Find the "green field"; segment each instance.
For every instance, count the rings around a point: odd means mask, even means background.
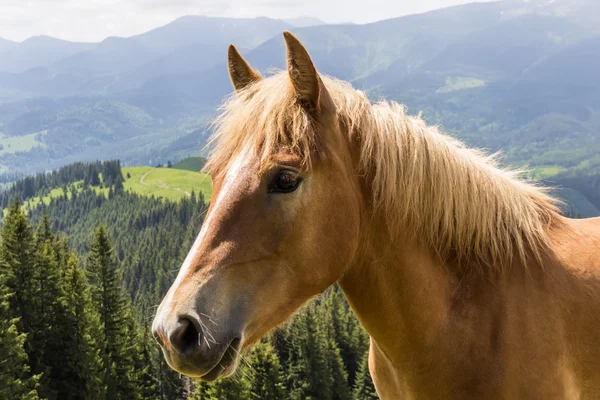
[[[435,92],[439,94],[454,92],[459,90],[476,88],[485,86],[485,82],[480,79],[465,77],[447,77],[445,86],[441,87]]]
[[[38,146],[43,147],[46,145],[42,142],[38,141],[37,135],[43,135],[47,132],[43,131],[45,132],[33,133],[27,135],[19,136],[7,136],[1,133],[0,134],[0,156],[11,153],[21,152],[25,152],[29,151]]]
[[[544,179],[552,177],[562,172],[566,171],[566,168],[558,165],[546,165],[544,166],[539,166],[534,168],[534,177],[537,179]]]
[[[178,200],[184,196],[189,196],[193,190],[197,193],[202,192],[206,201],[209,200],[212,194],[212,182],[209,175],[203,174],[182,169],[170,168],[157,168],[146,166],[140,167],[123,167],[123,174],[125,178],[124,186],[126,190],[130,190],[136,193],[143,194],[150,196],[160,197],[171,200]]]
[[[123,175],[125,179],[124,186],[125,190],[144,195],[159,197],[173,201],[177,201],[185,196],[190,196],[193,190],[197,195],[202,192],[207,203],[212,195],[212,182],[210,176],[208,175],[181,169],[167,168],[158,168],[147,166],[140,166],[138,167],[126,167],[122,168]],[[59,197],[64,193],[62,188],[55,188],[42,198],[38,197],[30,198],[23,203],[26,208],[32,208],[37,206],[41,200],[46,204],[49,204],[51,198]],[[79,192],[83,187],[83,180],[72,184]],[[108,188],[101,188],[95,187],[95,191],[101,191],[108,195]],[[71,196],[71,187],[68,187],[67,196]]]

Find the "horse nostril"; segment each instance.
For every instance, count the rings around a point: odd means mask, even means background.
[[[152,329],[152,335],[156,342],[161,346],[163,346],[164,345],[161,332],[159,330],[160,328],[153,326]]]
[[[170,336],[169,340],[176,351],[182,354],[190,354],[200,347],[201,333],[190,319],[186,318],[182,318],[178,321],[177,326]]]

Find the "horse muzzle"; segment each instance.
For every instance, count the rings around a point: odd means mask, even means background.
[[[217,325],[214,329],[207,325],[212,320],[204,321],[198,316],[190,315],[185,315],[171,318],[156,317],[153,323],[152,332],[155,339],[161,347],[168,364],[175,370],[192,378],[210,381],[233,374],[237,366],[239,353],[241,349],[242,341],[241,334],[229,331],[222,332]]]

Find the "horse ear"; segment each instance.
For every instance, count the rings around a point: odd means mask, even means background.
[[[320,107],[320,100],[322,85],[315,67],[306,49],[296,37],[288,31],[284,31],[283,33],[287,49],[287,62],[288,72],[296,93],[298,100],[312,110],[318,110]]]
[[[250,67],[250,66],[241,55],[233,44],[231,44],[228,49],[228,65],[230,77],[233,85],[236,91],[239,91],[246,87],[251,83],[262,79],[261,75]]]

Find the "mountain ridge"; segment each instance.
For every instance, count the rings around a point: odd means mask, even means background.
[[[573,0],[574,5],[563,15],[556,14],[563,1],[550,4],[514,2],[473,3],[365,24],[340,24],[294,27],[283,21],[265,18],[237,20],[190,16],[131,38],[108,38],[93,49],[77,53],[47,66],[37,67],[18,74],[0,73],[0,146],[0,163],[6,171],[33,171],[57,167],[65,162],[96,158],[96,154],[120,158],[127,164],[158,164],[202,149],[209,132],[207,123],[214,117],[216,108],[231,91],[226,64],[227,44],[235,43],[254,68],[263,71],[285,67],[285,47],[280,31],[290,29],[306,46],[320,72],[349,81],[375,101],[382,97],[405,104],[411,114],[422,112],[427,122],[444,126],[447,131],[472,145],[494,151],[504,150],[508,164],[530,168],[537,178],[584,176],[600,169],[600,79],[594,71],[600,68],[600,15],[583,15],[581,5],[592,0]],[[597,21],[597,25],[580,22],[587,18]],[[595,186],[583,196],[593,197]]]

